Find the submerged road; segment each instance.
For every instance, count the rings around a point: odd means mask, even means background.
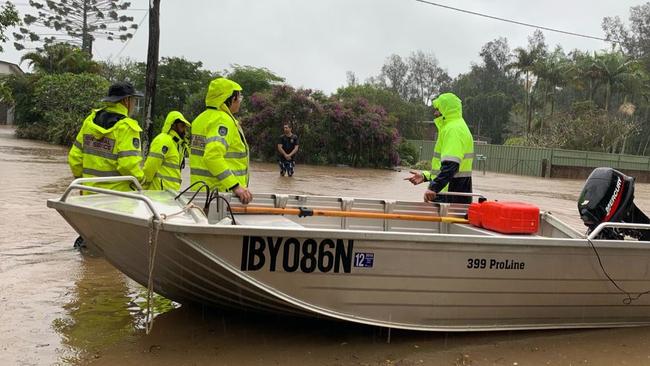
[[[181,307],[159,298],[153,335],[145,336],[143,330],[144,291],[101,258],[83,256],[71,246],[76,234],[58,214],[45,206],[45,199],[59,197],[72,178],[66,163],[67,148],[35,141],[14,139],[12,128],[0,128],[0,229],[0,365],[98,364],[113,365],[189,365],[198,364],[234,365],[514,365],[635,365],[650,364],[650,328],[571,331],[552,331],[448,334],[395,331],[335,322],[221,312],[213,309]],[[414,187],[404,180],[409,171],[341,168],[297,165],[295,177],[281,177],[275,164],[254,163],[252,167],[252,191],[420,200],[425,186]],[[474,180],[475,189],[490,199],[527,201],[537,204],[580,230],[582,225],[577,214],[576,203],[583,181],[554,180],[489,173],[476,173]],[[636,188],[637,205],[646,213],[650,213],[650,184],[639,184]]]

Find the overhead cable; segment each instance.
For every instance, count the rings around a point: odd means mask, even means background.
[[[568,31],[537,25],[510,19],[499,17],[477,12],[458,8],[442,4],[424,0],[414,0],[421,3],[422,3],[447,9],[469,14],[491,19],[510,23],[533,28],[564,34],[574,36],[586,38],[608,42],[617,43],[621,42],[618,40],[605,38],[589,35]]]

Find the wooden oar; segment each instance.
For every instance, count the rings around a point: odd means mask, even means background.
[[[456,223],[461,223],[465,224],[470,222],[468,220],[454,217],[438,216],[403,214],[382,213],[362,211],[340,211],[332,210],[310,209],[304,207],[298,208],[280,208],[252,206],[236,206],[231,208],[233,213],[252,214],[273,214],[284,215],[313,216],[342,217],[382,219],[417,221]]]

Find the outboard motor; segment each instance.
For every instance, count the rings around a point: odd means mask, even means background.
[[[594,170],[586,181],[578,201],[578,208],[581,218],[588,229],[588,233],[592,232],[598,225],[604,222],[616,222],[650,224],[650,219],[633,203],[634,195],[634,178],[627,176],[620,172],[611,168],[600,167]],[[650,230],[607,228],[600,232],[598,239],[623,240],[627,236],[646,241],[650,240]]]

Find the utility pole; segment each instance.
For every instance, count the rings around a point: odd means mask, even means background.
[[[160,10],[160,0],[149,0],[149,33],[148,50],[146,72],[145,86],[144,109],[145,113],[144,120],[144,134],[143,139],[144,151],[148,153],[150,141],[153,139],[153,124],[152,115],[155,99],[159,53],[159,48],[160,26],[159,20]]]

